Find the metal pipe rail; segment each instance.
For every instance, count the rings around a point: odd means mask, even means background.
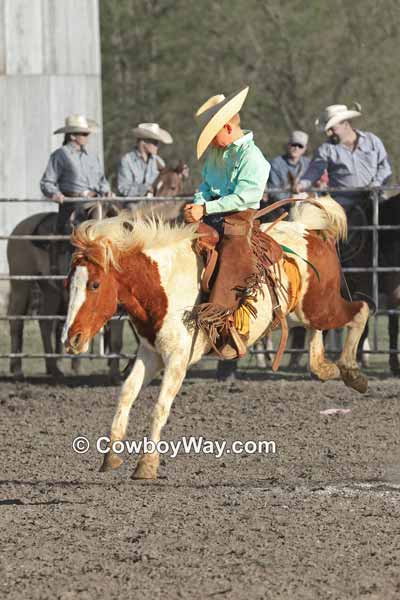
[[[84,197],[65,197],[62,203],[83,203],[94,202],[98,203],[117,202],[135,202],[139,203],[144,202],[153,202],[158,201],[177,202],[193,199],[193,194],[189,195],[172,197],[168,196],[156,196],[150,197],[136,196],[120,197],[122,196],[108,197],[96,197],[92,198]],[[321,194],[328,193],[352,192],[357,193],[394,192],[400,192],[400,185],[389,185],[387,186],[351,187],[347,188],[333,187],[321,188],[311,187],[306,192]],[[44,197],[38,198],[0,198],[0,203],[39,203],[48,202],[56,205],[60,204],[56,200],[52,200]],[[289,189],[281,188],[268,188],[265,193],[291,193]]]
[[[394,230],[400,230],[400,225],[379,225],[379,208],[380,200],[379,196],[381,192],[400,192],[400,185],[395,186],[386,186],[362,188],[357,187],[344,189],[348,192],[370,193],[373,206],[373,221],[372,225],[355,226],[349,227],[349,230],[371,231],[373,236],[372,245],[372,266],[364,268],[343,268],[344,272],[353,273],[365,272],[372,273],[373,298],[377,307],[379,303],[378,277],[379,273],[400,272],[400,267],[382,267],[378,266],[379,258],[379,231]],[[137,196],[108,198],[102,197],[89,199],[85,197],[77,198],[65,198],[64,203],[84,204],[89,201],[98,203],[100,207],[104,203],[117,202],[121,204],[130,203],[153,203],[157,202],[176,203],[193,200],[193,195],[177,197],[161,197],[145,198]],[[100,339],[100,352],[96,354],[85,354],[77,356],[66,354],[25,353],[15,354],[0,354],[0,358],[85,358],[98,359],[121,358],[134,358],[136,355],[126,354],[104,354],[103,339]],[[394,309],[377,309],[374,320],[374,337],[373,350],[366,352],[370,354],[388,354],[398,353],[394,350],[382,350],[378,349],[377,317],[392,315],[400,315],[400,310]],[[0,240],[37,240],[55,242],[68,240],[70,236],[53,234],[40,236],[26,235],[1,235]],[[31,281],[52,280],[65,280],[67,276],[59,275],[12,275],[0,274],[0,281],[11,280]],[[65,320],[66,315],[8,315],[0,317],[1,321],[10,320],[36,321],[45,320]],[[0,198],[0,204],[11,203],[39,203],[48,202],[58,205],[57,201],[40,198]],[[312,188],[308,191],[318,194],[344,192],[342,188]],[[276,188],[267,189],[267,193],[289,193],[286,189]],[[130,320],[127,315],[115,316],[111,320]],[[300,352],[303,350],[289,350],[290,353]],[[267,352],[274,354],[275,350]]]
[[[30,359],[51,358],[78,359],[84,358],[89,359],[109,359],[114,358],[129,359],[136,358],[136,354],[127,354],[123,353],[119,354],[115,353],[105,354],[96,354],[84,353],[77,355],[63,354],[51,353],[53,354],[45,353],[37,353],[33,354],[23,353],[9,353],[7,354],[0,354],[0,359],[13,358]]]
[[[37,320],[66,320],[66,315],[5,315],[0,317],[0,321],[19,320],[25,320],[27,321],[32,320],[36,321]],[[110,320],[114,321],[121,320],[129,320],[129,315],[123,315],[121,316],[113,316]]]
[[[3,235],[0,235],[0,240],[31,240],[40,241],[45,240],[62,241],[71,239],[69,235],[56,235],[11,235],[7,236]]]

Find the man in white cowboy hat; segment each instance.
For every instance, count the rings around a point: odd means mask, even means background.
[[[270,167],[259,148],[254,144],[252,131],[242,130],[239,114],[250,88],[247,87],[227,98],[223,95],[214,96],[205,102],[196,113],[201,125],[201,131],[197,145],[198,159],[209,148],[202,173],[203,180],[193,202],[184,208],[186,222],[193,223],[200,221],[216,229],[222,238],[219,245],[219,261],[218,273],[208,301],[195,307],[192,314],[195,324],[208,335],[215,349],[221,358],[232,359],[243,356],[246,352],[247,332],[239,331],[235,324],[235,312],[251,295],[252,281],[256,278],[257,264],[250,241],[254,223],[254,215],[260,204],[269,174]]]
[[[117,185],[119,195],[124,196],[146,196],[159,173],[165,166],[164,161],[158,155],[158,151],[160,143],[167,144],[171,144],[173,140],[172,136],[165,130],[160,127],[158,123],[140,123],[132,132],[137,139],[137,143],[133,150],[123,156],[120,162],[118,169]]]
[[[349,108],[345,105],[331,105],[326,108],[320,117],[315,123],[318,129],[327,135],[328,140],[319,146],[308,169],[301,179],[296,190],[300,192],[305,190],[318,181],[326,168],[328,174],[330,187],[344,187],[344,191],[333,194],[336,200],[347,210],[360,201],[362,194],[355,192],[346,192],[345,188],[358,187],[371,187],[384,185],[391,176],[391,168],[385,148],[381,140],[375,134],[355,129],[352,124],[353,119],[361,116],[361,106],[357,103],[353,108]]]
[[[113,196],[99,158],[96,154],[88,152],[87,147],[89,135],[99,129],[95,121],[79,114],[73,114],[66,117],[64,126],[54,131],[54,135],[64,133],[63,145],[52,153],[45,171],[40,182],[41,191],[46,197],[59,203],[59,209],[56,229],[56,233],[63,233],[70,217],[77,206],[73,203],[63,203],[65,197],[82,197],[93,198],[97,196]],[[51,243],[50,250],[51,271],[56,271],[57,244]]]

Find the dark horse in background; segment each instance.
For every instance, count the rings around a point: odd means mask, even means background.
[[[9,239],[7,246],[7,256],[10,275],[18,275],[45,276],[50,275],[50,262],[49,243],[57,243],[57,272],[61,275],[68,275],[71,250],[68,240],[53,242],[42,240],[17,240]],[[62,280],[43,279],[37,282],[40,292],[39,312],[41,316],[66,314],[68,303],[68,295]],[[188,175],[188,166],[180,161],[176,168],[166,168],[161,171],[153,186],[153,195],[170,197],[182,195],[184,180]],[[35,214],[23,220],[14,229],[10,235],[26,235],[43,236],[54,235],[57,217],[57,212]],[[11,280],[8,315],[27,315],[32,301],[32,294],[35,284],[30,280]],[[61,354],[61,332],[63,324],[62,320],[40,319],[39,324],[45,354]],[[184,203],[180,201],[169,203],[161,202],[154,204],[145,200],[136,206],[142,212],[153,212],[161,215],[167,220],[179,219]],[[120,353],[122,349],[123,331],[123,320],[112,320],[105,331],[105,348],[113,353]],[[11,353],[16,354],[22,353],[24,320],[10,319]],[[72,218],[63,234],[70,235],[74,226],[87,219],[97,215],[87,214],[81,210],[73,213]],[[57,358],[49,357],[45,359],[46,373],[57,378],[63,375],[57,364]],[[22,358],[10,358],[10,372],[17,378],[23,378]],[[123,201],[119,200],[111,204],[103,205],[103,216],[111,216],[124,207]],[[120,377],[118,358],[109,359],[110,378],[116,383]],[[75,359],[71,363],[74,371],[79,373],[80,361]]]
[[[363,268],[372,266],[373,250],[373,240],[371,231],[351,230],[352,227],[371,225],[373,221],[373,203],[371,197],[366,193],[358,204],[347,212],[348,222],[350,230],[348,240],[340,247],[341,261],[343,268]],[[378,236],[379,248],[378,267],[400,268],[400,230],[380,230]],[[355,273],[345,273],[342,291],[342,295],[347,298],[350,293],[356,299],[365,299],[364,294],[372,299],[373,289],[373,272]],[[387,310],[395,310],[400,308],[400,272],[393,271],[378,274],[378,287],[379,295],[385,297]],[[379,199],[379,225],[400,226],[400,194],[386,199]],[[391,350],[398,352],[399,321],[399,314],[389,314],[388,324],[389,334],[389,346]],[[391,353],[389,357],[389,364],[391,372],[395,375],[400,376],[400,365],[398,353]],[[293,342],[293,348],[300,349],[304,347],[305,331],[297,327]],[[368,335],[368,323],[359,344],[358,359],[361,360],[363,345]],[[290,366],[297,366],[299,354],[293,354]]]
[[[54,241],[40,239],[36,240],[25,239],[21,240],[9,239],[7,246],[7,257],[10,276],[51,276],[50,261],[50,243],[57,243],[57,273],[64,276],[68,275],[70,258],[72,249],[68,240]],[[66,314],[68,303],[68,295],[62,280],[44,279],[35,283],[31,280],[11,280],[8,312],[8,316],[27,315],[32,302],[33,294],[36,284],[40,292],[39,311],[40,316],[61,315]],[[11,236],[27,235],[32,236],[47,236],[55,234],[57,215],[56,211],[31,215],[15,226]],[[63,324],[61,320],[47,319],[39,319],[39,326],[45,354],[61,353],[61,332]],[[24,321],[17,319],[10,320],[11,350],[13,354],[22,353]],[[72,232],[73,227],[89,217],[85,211],[80,210],[73,212],[64,232],[59,234],[69,236]],[[57,378],[62,377],[63,374],[59,368],[55,357],[46,357],[45,361],[47,374]],[[15,378],[23,378],[21,358],[14,358],[10,359],[10,369]],[[80,369],[80,362],[73,360],[72,365],[73,370],[78,373]],[[108,215],[117,214],[115,208],[106,210]]]
[[[341,250],[341,258],[343,267],[371,267],[373,260],[373,235],[371,231],[353,230],[349,232],[349,239],[343,246]],[[400,268],[400,230],[380,230],[378,234],[378,267]],[[384,297],[386,309],[393,310],[400,308],[400,272],[378,273],[378,292],[380,298]],[[360,202],[348,211],[348,217],[349,227],[373,225],[373,201],[369,194],[365,193]],[[379,198],[379,225],[400,226],[400,194],[387,199]],[[344,289],[343,293],[349,292],[356,296],[365,294],[372,298],[373,294],[373,272],[359,273],[353,273],[349,272],[345,277],[349,290]],[[399,315],[390,313],[388,322],[389,336],[389,348],[398,352]],[[393,374],[400,375],[399,360],[398,354],[392,352],[389,357],[389,365]],[[362,359],[363,344],[368,335],[368,322],[359,344],[358,357]]]
[[[400,268],[400,229],[396,230],[382,230],[379,234],[379,245],[380,251],[379,262],[379,266]],[[379,277],[379,290],[386,294],[387,304],[387,308],[391,310],[400,308],[400,272],[390,272],[386,273],[381,273]],[[400,226],[400,194],[380,202],[379,218],[380,225],[395,225]],[[399,314],[389,314],[389,348],[398,352],[399,320]],[[392,373],[396,375],[400,375],[400,366],[398,353],[390,354],[389,363]]]

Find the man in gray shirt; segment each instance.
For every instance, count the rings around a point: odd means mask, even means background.
[[[304,155],[307,151],[308,137],[307,133],[300,131],[293,131],[290,135],[288,140],[286,152],[272,159],[270,173],[268,181],[268,189],[279,188],[286,189],[288,192],[279,193],[268,192],[268,196],[271,201],[275,201],[290,197],[292,181],[289,179],[299,180],[305,172],[310,164],[310,159]],[[268,217],[270,221],[270,215]]]
[[[40,182],[40,189],[46,197],[62,204],[65,197],[82,197],[111,196],[110,186],[106,178],[98,156],[87,151],[87,146],[90,133],[97,131],[97,126],[93,120],[87,119],[82,115],[71,115],[66,118],[65,126],[56,130],[53,134],[65,133],[63,145],[52,153],[45,171]],[[74,205],[69,203],[65,206],[59,206],[66,212],[72,212]]]
[[[68,221],[72,213],[81,204],[63,203],[65,197],[82,197],[93,198],[97,196],[105,196],[112,197],[110,186],[104,174],[103,168],[97,155],[87,151],[87,145],[90,134],[98,130],[98,124],[82,115],[73,114],[67,117],[65,121],[65,126],[55,130],[54,134],[65,133],[63,145],[52,153],[45,171],[40,182],[41,191],[46,197],[59,203],[59,209],[56,227],[56,233],[64,233]],[[50,259],[52,272],[56,269],[56,243],[51,243],[50,248]]]
[[[123,156],[118,167],[118,176],[117,180],[118,194],[125,197],[132,196],[145,196],[151,191],[151,187],[161,170],[165,167],[165,163],[158,155],[158,151],[160,143],[171,144],[173,140],[170,134],[165,130],[161,129],[157,123],[140,123],[133,131],[137,141],[136,145],[133,150]]]
[[[325,169],[328,173],[330,186],[346,188],[355,187],[372,187],[386,184],[392,173],[390,164],[382,141],[375,135],[369,132],[364,132],[353,128],[351,120],[361,115],[361,107],[357,104],[353,110],[344,105],[332,105],[327,107],[321,117],[316,121],[316,125],[328,135],[328,140],[319,146],[309,167],[297,186],[296,191],[301,192],[312,186],[321,176]],[[349,209],[362,200],[363,194],[359,192],[348,192],[344,191],[332,194],[335,198],[345,209]]]

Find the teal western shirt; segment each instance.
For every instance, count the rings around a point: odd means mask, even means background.
[[[244,135],[224,149],[213,147],[209,148],[202,172],[203,181],[194,197],[194,204],[206,204],[206,214],[223,213],[233,211],[241,211],[249,209],[258,209],[263,195],[270,171],[270,165],[254,142],[252,131],[246,131]],[[211,199],[219,196],[217,200]]]

